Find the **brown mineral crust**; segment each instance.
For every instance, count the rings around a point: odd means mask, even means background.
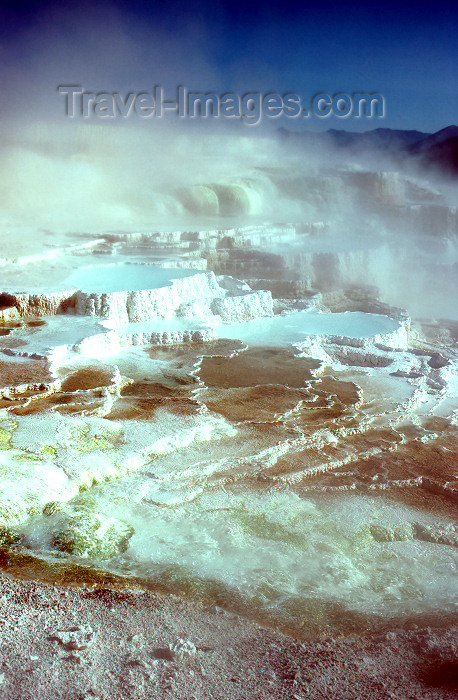
[[[209,410],[219,413],[229,420],[234,421],[273,421],[280,417],[287,412],[296,410],[302,402],[311,401],[311,395],[306,389],[290,389],[277,385],[264,385],[253,387],[208,391],[199,394],[199,399],[205,403]]]
[[[314,359],[296,356],[292,350],[273,348],[250,348],[230,358],[216,356],[203,358],[199,368],[198,375],[206,386],[219,388],[251,387],[263,384],[280,384],[292,388],[303,388],[308,380],[312,378],[311,370],[317,368],[320,364]]]
[[[10,387],[14,389],[14,387],[30,385],[39,387],[40,384],[52,382],[56,379],[50,374],[48,360],[24,359],[26,358],[15,361],[0,360],[0,389],[6,387]]]
[[[84,368],[71,373],[62,381],[61,388],[63,392],[72,392],[78,390],[87,390],[105,386],[109,386],[112,382],[112,372],[109,370],[103,370],[99,368]]]

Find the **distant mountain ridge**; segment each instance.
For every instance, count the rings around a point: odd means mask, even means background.
[[[330,129],[325,133],[329,134],[337,145],[368,145],[392,148],[406,147],[430,136],[430,134],[414,130],[397,130],[385,128],[379,128],[370,131],[358,133],[342,130]]]
[[[454,138],[458,138],[458,126],[452,125],[432,134],[425,134],[423,138],[412,144],[409,150],[413,153],[424,151],[430,148],[446,142]]]
[[[388,154],[403,162],[411,160],[417,163],[421,167],[429,169],[434,168],[447,175],[458,176],[458,126],[451,125],[433,133],[422,132],[415,130],[401,130],[385,128],[379,128],[364,132],[351,132],[343,130],[331,129],[324,132],[291,132],[283,128],[279,129],[279,134],[282,138],[306,145],[318,147],[322,145],[348,150],[353,156],[368,150],[377,150]]]

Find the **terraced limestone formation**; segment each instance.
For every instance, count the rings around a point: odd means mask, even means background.
[[[456,287],[456,211],[446,190],[398,173],[340,167],[311,169],[260,167],[250,178],[188,185],[161,195],[164,208],[171,200],[188,222],[180,227],[127,226],[75,233],[36,231],[26,251],[13,240],[2,252],[0,314],[0,541],[4,565],[52,578],[52,571],[99,571],[232,609],[303,638],[318,633],[345,633],[383,628],[388,621],[409,624],[453,616],[458,537],[455,522],[457,491],[458,326],[452,298]]]

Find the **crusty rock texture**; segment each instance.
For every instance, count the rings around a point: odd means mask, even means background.
[[[74,290],[63,292],[44,292],[40,294],[30,294],[26,293],[12,294],[8,293],[0,294],[0,307],[5,307],[0,313],[0,322],[10,317],[46,316],[70,312],[79,315],[103,318],[114,320],[117,324],[153,321],[176,318],[205,318],[213,314],[220,315],[223,321],[243,321],[262,316],[269,316],[273,314],[272,296],[270,291],[257,290],[253,291],[248,287],[226,277],[222,279],[224,287],[219,285],[214,273],[210,271],[198,272],[192,275],[172,280],[168,283],[153,289],[107,292],[88,292],[80,290]]]
[[[458,635],[455,629],[392,630],[378,636],[312,639],[302,643],[215,607],[207,608],[172,597],[140,590],[68,589],[26,581],[13,580],[0,573],[2,592],[0,599],[0,695],[5,700],[124,700],[128,699],[227,700],[256,700],[349,699],[380,700],[387,699],[444,700],[456,697]]]

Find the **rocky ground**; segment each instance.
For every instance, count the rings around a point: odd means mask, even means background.
[[[0,617],[2,621],[0,637],[0,696],[6,700],[40,700],[59,698],[70,700],[174,698],[188,700],[207,698],[218,700],[263,699],[300,700],[304,698],[380,700],[384,698],[415,699],[456,698],[457,674],[458,629],[394,630],[377,636],[317,639],[300,642],[215,607],[206,608],[174,597],[138,590],[126,591],[102,589],[61,588],[29,581],[14,580],[1,573]]]

